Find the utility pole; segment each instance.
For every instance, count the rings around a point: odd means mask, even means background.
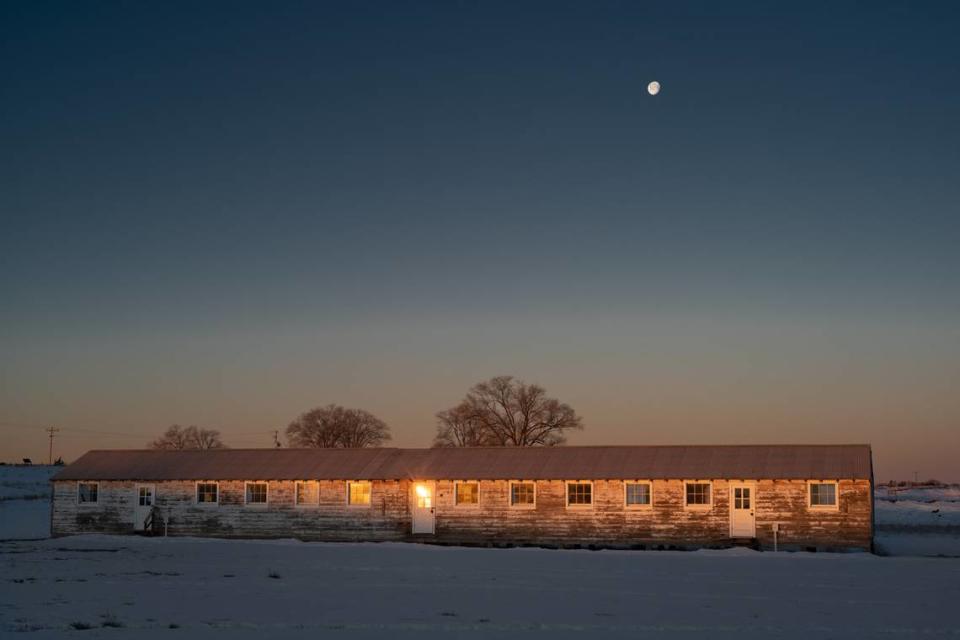
[[[49,435],[48,464],[53,465],[53,459],[52,455],[53,451],[53,445],[54,437],[55,433],[59,432],[61,429],[53,427],[49,427],[45,429]]]

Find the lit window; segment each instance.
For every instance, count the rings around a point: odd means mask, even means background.
[[[711,485],[708,483],[686,483],[686,506],[711,506]]]
[[[535,484],[532,482],[517,482],[511,484],[511,495],[510,497],[512,506],[535,505]]]
[[[77,502],[81,504],[92,504],[98,502],[98,483],[94,482],[82,482],[78,484]]]
[[[432,502],[432,490],[427,486],[423,484],[417,484],[415,487],[415,492],[417,500],[415,505],[419,508],[424,509],[429,509],[433,507]]]
[[[833,482],[826,482],[822,483],[810,483],[809,488],[809,503],[811,507],[826,507],[833,508],[837,506],[837,485]]]
[[[348,482],[348,504],[355,506],[367,506],[371,504],[371,482]]]
[[[247,504],[266,504],[267,500],[268,486],[266,482],[248,482],[246,485],[246,494],[245,499]]]
[[[475,505],[479,504],[479,483],[475,482],[456,482],[455,499],[457,505]]]
[[[592,505],[592,484],[587,482],[579,482],[575,483],[567,483],[567,506],[588,506]]]
[[[625,502],[626,506],[647,506],[651,505],[651,485],[647,483],[630,482],[625,484]]]
[[[319,493],[317,483],[312,481],[297,481],[295,485],[295,501],[297,505],[314,505],[318,503]]]
[[[197,483],[197,504],[218,504],[218,484],[214,482],[212,483]]]

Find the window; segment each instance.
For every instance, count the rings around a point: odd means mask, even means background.
[[[747,510],[751,509],[751,487],[734,487],[734,509],[741,510]]]
[[[834,509],[838,507],[837,494],[837,483],[833,482],[811,482],[809,485],[809,506],[812,508],[823,508]]]
[[[586,482],[567,482],[567,507],[588,506],[592,506],[592,483]]]
[[[319,501],[319,487],[317,482],[311,481],[297,481],[295,484],[295,505],[300,506],[318,505]]]
[[[369,506],[371,503],[371,482],[348,482],[348,505],[355,506]]]
[[[510,484],[510,502],[511,506],[535,506],[535,483],[531,482],[514,482]]]
[[[149,486],[140,486],[138,489],[138,502],[139,506],[152,506],[153,502],[153,488]]]
[[[479,482],[455,482],[455,504],[459,506],[462,505],[479,505]]]
[[[627,507],[643,507],[650,506],[652,502],[652,489],[650,483],[642,482],[627,482],[625,485],[625,503]]]
[[[77,500],[78,504],[94,504],[98,502],[98,495],[99,483],[95,482],[80,482],[78,485]]]
[[[687,482],[685,486],[686,490],[685,505],[689,507],[707,507],[711,506],[711,483]]]
[[[424,484],[418,484],[413,488],[416,496],[416,507],[422,509],[430,509],[433,507],[432,500],[433,492],[431,486]]]
[[[263,505],[267,504],[268,494],[268,484],[265,482],[247,482],[245,492],[245,504],[258,504]]]
[[[218,484],[215,482],[201,482],[197,484],[197,504],[218,504]]]

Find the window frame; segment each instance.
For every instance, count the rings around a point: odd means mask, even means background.
[[[713,481],[709,480],[692,479],[683,481],[683,502],[685,510],[696,511],[708,511],[712,509],[714,505],[714,498]],[[688,503],[688,485],[707,485],[708,489],[709,499],[707,503]]]
[[[294,483],[294,490],[293,497],[294,506],[301,508],[315,507],[319,506],[320,490],[320,483],[316,480],[296,480]],[[299,489],[300,485],[305,485],[311,483],[316,483],[316,500],[312,502],[303,502],[299,501]]]
[[[623,504],[625,509],[630,510],[647,510],[652,509],[654,500],[653,483],[651,480],[628,480],[624,481]],[[628,485],[646,485],[648,489],[649,502],[645,504],[632,504],[628,503]],[[686,492],[684,487],[684,501]]]
[[[156,506],[157,497],[156,484],[152,483],[139,483],[139,482],[134,485],[134,506],[139,508],[148,506],[152,507]],[[152,501],[150,505],[145,505],[141,504],[142,495],[141,494],[142,490],[149,487],[152,487],[151,497]]]
[[[345,489],[346,493],[345,498],[347,508],[364,509],[372,508],[373,502],[372,481],[368,480],[348,480],[345,484]],[[369,498],[367,503],[351,503],[351,493],[350,489],[352,484],[365,484],[369,486]]]
[[[508,486],[508,501],[510,509],[536,509],[537,503],[537,482],[528,480],[510,480]],[[520,484],[529,484],[533,485],[533,503],[514,503],[513,498],[513,487]]]
[[[817,479],[819,480],[808,480],[806,490],[807,498],[806,496],[807,509],[815,511],[839,511],[840,505],[840,501],[839,480],[834,480]],[[833,485],[834,489],[834,504],[830,505],[816,504],[815,506],[812,502],[812,489],[813,485]]]
[[[208,508],[219,507],[221,494],[219,487],[219,481],[195,481],[194,504],[201,507]],[[211,484],[216,487],[216,500],[213,502],[201,502],[199,499],[199,486]]]
[[[77,481],[75,498],[77,506],[94,506],[100,504],[100,481]],[[94,485],[96,488],[96,500],[90,501],[81,501],[80,496],[80,485]]]
[[[475,509],[480,507],[481,500],[480,489],[480,482],[477,480],[457,480],[453,482],[454,486],[453,494],[454,502],[454,506],[458,508]],[[459,486],[465,484],[474,484],[477,488],[476,495],[477,499],[476,502],[468,503],[461,503],[459,500]]]
[[[591,480],[569,480],[564,481],[565,491],[565,504],[567,509],[578,510],[593,509],[595,503],[594,482]],[[573,504],[570,503],[570,485],[588,485],[590,488],[590,502]]]
[[[270,503],[270,485],[269,481],[244,481],[244,506],[259,507],[267,507]],[[249,489],[250,485],[256,485],[264,484],[266,489],[265,494],[265,500],[262,502],[251,502],[249,499]],[[219,490],[218,492],[218,499],[219,497]]]

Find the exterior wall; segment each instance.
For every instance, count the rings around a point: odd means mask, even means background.
[[[779,523],[778,542],[781,548],[815,548],[831,550],[850,549],[871,549],[872,537],[873,502],[871,483],[867,480],[842,480],[838,482],[838,505],[836,509],[812,509],[808,507],[807,481],[766,480],[757,483],[756,511],[758,540],[764,548],[773,548],[773,523]]]
[[[507,543],[520,544],[674,547],[723,546],[730,543],[730,480],[712,480],[712,505],[708,508],[686,508],[684,480],[652,480],[652,505],[648,508],[625,508],[622,480],[593,480],[593,506],[566,507],[566,480],[537,481],[535,509],[510,506],[510,481],[480,481],[480,505],[455,505],[453,480],[436,481],[436,534],[411,536],[411,481],[373,481],[371,506],[347,506],[345,481],[320,481],[313,505],[294,505],[294,481],[269,481],[268,505],[244,505],[244,481],[220,481],[220,505],[195,505],[195,481],[156,482],[156,504],[169,524],[168,535],[232,537],[293,537],[309,540],[416,540],[469,544]],[[872,491],[868,480],[839,481],[837,509],[809,509],[806,481],[762,480],[754,482],[757,543],[763,548],[773,548],[772,524],[779,523],[778,541],[781,549],[871,549]],[[136,482],[101,481],[97,505],[77,505],[75,480],[54,482],[52,535],[65,535],[88,532],[121,533],[132,532]]]
[[[373,482],[370,506],[347,506],[346,501],[346,481],[319,481],[319,497],[309,505],[294,505],[294,481],[269,481],[267,505],[245,505],[245,481],[219,481],[219,504],[196,504],[196,481],[164,481],[155,483],[155,502],[167,524],[168,535],[182,535],[216,537],[293,537],[309,540],[330,540],[334,541],[365,540],[379,541],[403,539],[409,531],[410,519],[407,498],[407,482]],[[134,509],[137,483],[129,481],[100,481],[99,502],[94,505],[77,505],[77,482],[59,480],[55,484],[52,534],[56,536],[91,532],[110,533],[126,533],[134,531]]]
[[[511,507],[509,503],[509,481],[480,481],[480,506],[459,506],[455,505],[453,480],[437,482],[437,538],[441,540],[478,542],[490,539],[504,539],[516,542],[562,544],[572,541],[603,546],[669,546],[688,547],[724,545],[730,541],[730,480],[712,480],[712,506],[708,509],[685,507],[685,480],[652,480],[652,507],[625,509],[623,481],[593,481],[594,506],[586,508],[566,506],[565,481],[537,481],[536,510]],[[763,548],[774,548],[772,524],[779,524],[778,544],[781,549],[871,549],[872,492],[869,481],[839,481],[838,486],[838,508],[833,510],[808,508],[807,481],[768,480],[753,482],[757,543]]]
[[[77,504],[77,481],[58,481],[53,483],[52,499],[51,532],[53,536],[78,533],[127,533],[133,530],[133,500],[134,482],[112,483],[126,487],[125,491],[118,490],[104,491],[105,487],[111,483],[99,482],[98,502],[94,504]]]
[[[480,506],[457,506],[454,502],[454,481],[437,482],[437,539],[478,541],[493,537],[528,543],[562,544],[572,542],[610,546],[653,544],[692,546],[725,542],[729,537],[726,481],[713,481],[713,507],[709,509],[687,509],[684,505],[684,482],[677,480],[652,480],[652,507],[627,509],[624,505],[624,483],[619,480],[593,480],[593,505],[589,507],[566,507],[566,481],[537,481],[535,509],[510,506],[510,481],[480,481]]]

